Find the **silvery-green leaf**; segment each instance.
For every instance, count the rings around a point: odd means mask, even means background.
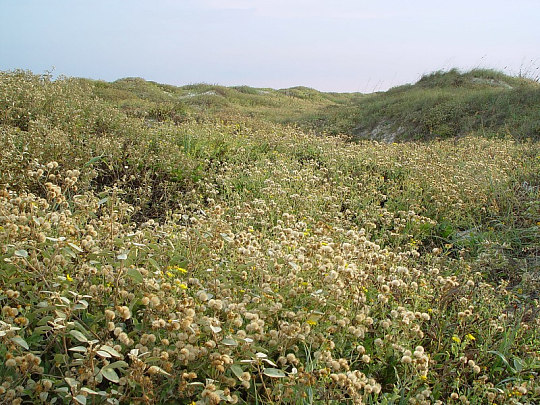
[[[77,347],[73,347],[68,349],[69,351],[78,352],[86,352],[86,347],[80,346],[75,346]]]
[[[210,325],[210,329],[215,333],[220,333],[218,332],[222,331],[222,328],[221,327],[217,326]]]
[[[70,246],[74,249],[80,253],[84,250],[77,245],[73,243],[69,242],[68,243],[69,247]]]
[[[81,394],[80,394],[75,397],[74,396],[74,400],[78,403],[82,405],[86,405],[87,401],[85,396]]]
[[[286,377],[286,375],[282,370],[275,368],[266,368],[263,370],[263,374],[269,377],[274,378],[281,378]]]
[[[73,337],[81,342],[88,342],[88,340],[80,331],[76,330],[72,330],[68,333]]]
[[[104,358],[110,358],[112,357],[111,354],[105,351],[101,350],[97,350],[96,353],[100,356]]]
[[[111,355],[116,357],[121,358],[123,357],[120,353],[113,348],[109,346],[105,345],[101,345],[99,349],[107,352]]]
[[[14,252],[15,256],[26,258],[28,257],[28,252],[26,250],[22,249],[18,250],[17,250]]]
[[[243,373],[243,371],[241,367],[239,365],[233,364],[230,368],[232,372],[233,372],[236,377],[240,379]]]
[[[119,377],[115,370],[112,368],[105,368],[105,367],[101,369],[101,374],[108,380],[112,382],[117,383],[119,382]]]
[[[238,342],[232,338],[228,337],[229,338],[225,338],[220,342],[224,345],[229,346],[237,346],[238,344]]]
[[[83,387],[82,389],[81,387],[81,391],[85,392],[89,394],[96,395],[100,394],[99,393],[87,387]]]
[[[277,367],[277,365],[272,361],[268,359],[265,358],[262,360],[274,367]]]
[[[220,236],[226,241],[230,243],[231,242],[233,242],[233,238],[231,238],[231,236],[225,233],[221,233]]]
[[[106,368],[110,368],[121,369],[126,368],[129,366],[127,362],[120,360],[121,361],[116,361],[105,366],[103,367]]]
[[[29,350],[29,348],[28,344],[24,339],[19,336],[18,336],[11,338],[11,341],[15,343],[16,343],[21,346],[27,350]]]

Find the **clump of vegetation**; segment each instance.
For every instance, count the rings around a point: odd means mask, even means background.
[[[344,107],[327,106],[322,114],[325,118],[324,127],[330,133],[349,133],[361,138],[382,139],[380,132],[394,133],[395,140],[426,140],[436,138],[452,138],[456,136],[464,136],[472,133],[489,137],[502,137],[510,135],[517,139],[540,139],[540,122],[537,112],[540,107],[540,85],[537,80],[523,78],[511,77],[496,71],[484,69],[477,69],[464,73],[454,69],[446,72],[442,71],[423,76],[416,84],[397,87],[385,92],[369,95]]]
[[[368,142],[352,143],[345,137],[322,137],[259,119],[231,115],[222,120],[188,114],[182,119],[157,119],[125,108],[125,98],[103,100],[94,96],[95,84],[73,79],[56,80],[22,71],[0,73],[0,307],[0,401],[7,403],[198,403],[350,403],[473,404],[534,403],[540,401],[540,324],[538,309],[540,225],[540,148],[537,143],[469,137],[425,143],[383,144]]]
[[[203,120],[219,118],[226,121],[233,117],[237,120],[254,118],[275,123],[296,125],[303,129],[321,134],[347,134],[356,139],[368,139],[387,141],[428,140],[436,138],[452,138],[457,136],[478,135],[486,137],[501,137],[510,136],[516,139],[540,139],[540,123],[537,112],[540,107],[540,85],[537,80],[509,76],[494,70],[480,69],[464,72],[453,69],[448,71],[440,71],[425,75],[415,84],[396,87],[386,92],[364,95],[357,93],[326,93],[304,87],[277,90],[252,88],[247,86],[227,87],[217,85],[197,84],[180,87],[160,84],[137,78],[122,79],[112,83],[85,81],[95,95],[121,107],[129,116],[141,117],[151,121],[171,120],[177,122],[189,119]]]

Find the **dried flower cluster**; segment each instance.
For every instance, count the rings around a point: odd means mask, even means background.
[[[0,403],[172,403],[395,403],[426,404],[534,403],[540,401],[538,304],[533,293],[539,282],[533,270],[521,273],[526,283],[500,270],[513,261],[512,247],[493,237],[506,209],[511,205],[515,221],[528,232],[521,245],[524,264],[540,238],[537,197],[508,188],[522,178],[540,172],[539,146],[472,138],[428,144],[381,145],[374,143],[353,144],[336,137],[319,138],[295,129],[254,122],[240,129],[224,122],[163,124],[152,127],[86,95],[84,87],[69,80],[52,82],[19,72],[1,75],[0,111],[1,151],[0,198]]]

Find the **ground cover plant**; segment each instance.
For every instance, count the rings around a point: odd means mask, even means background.
[[[114,403],[402,404],[531,404],[540,402],[540,325],[538,309],[540,224],[540,146],[532,141],[517,142],[512,138],[475,137],[394,144],[352,142],[345,136],[322,136],[257,118],[233,114],[223,117],[164,114],[160,120],[149,116],[139,104],[136,115],[119,100],[95,96],[95,84],[80,79],[58,79],[18,71],[0,73],[0,403]]]

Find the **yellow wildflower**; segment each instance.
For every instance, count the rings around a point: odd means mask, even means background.
[[[72,282],[73,280],[73,278],[69,275],[71,274],[66,274],[66,278],[68,282]]]
[[[168,268],[169,270],[173,270],[184,274],[188,272],[187,271],[186,269],[179,266],[169,266]]]
[[[459,344],[460,342],[461,344],[461,339],[456,335],[455,334],[452,338],[453,341]]]
[[[473,341],[477,339],[473,336],[475,335],[473,335],[469,333],[469,334],[466,335],[466,337],[467,339]]]
[[[186,284],[185,283],[181,283],[180,285],[179,283],[179,287],[182,289],[186,289],[188,288]]]
[[[307,324],[313,326],[317,324],[317,321],[310,319],[306,321]]]

